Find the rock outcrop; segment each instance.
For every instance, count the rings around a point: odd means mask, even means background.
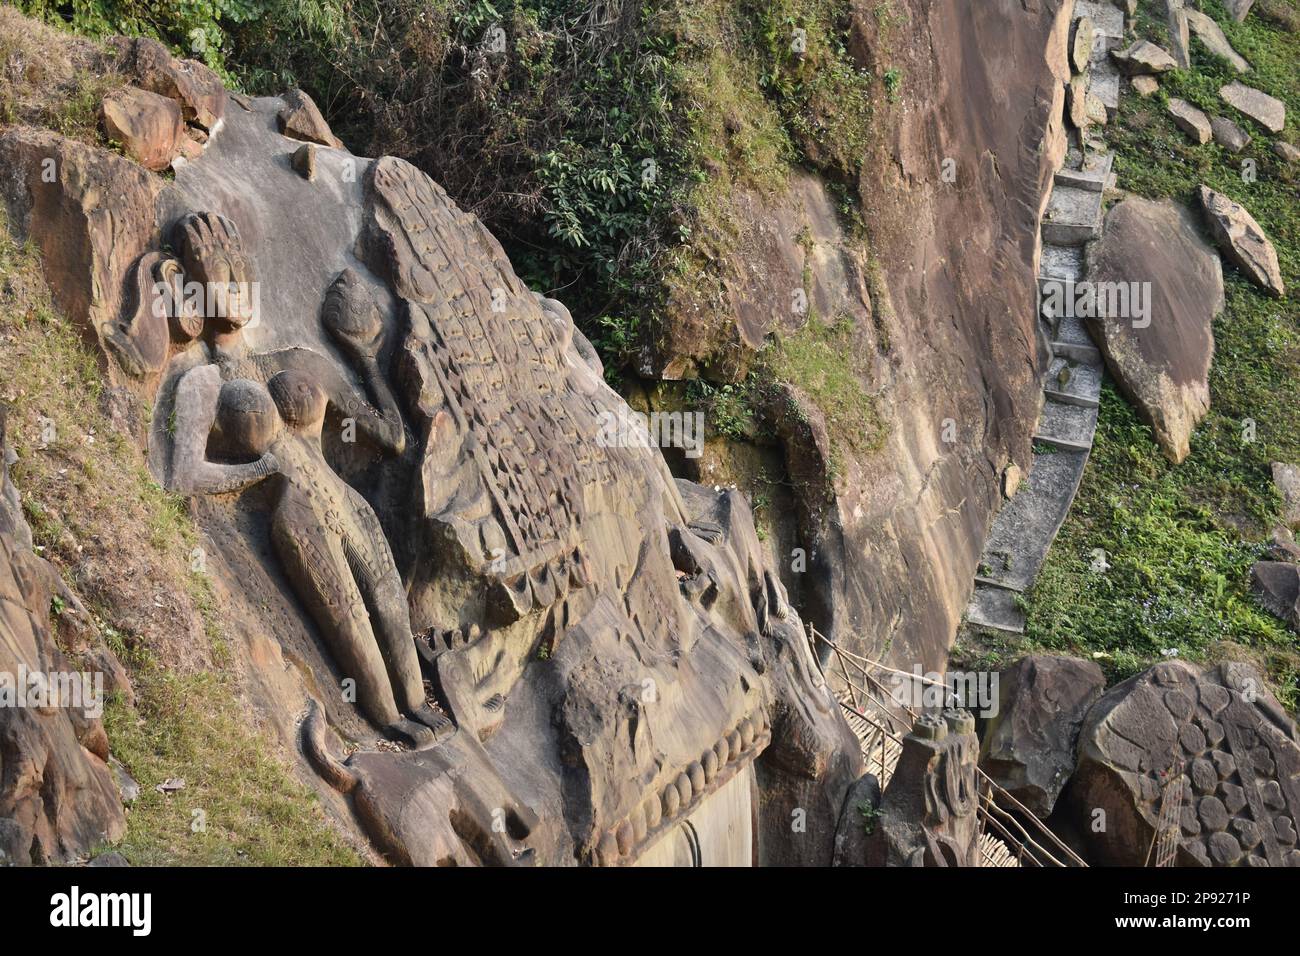
[[[1253,282],[1274,296],[1280,298],[1284,296],[1285,290],[1276,249],[1247,209],[1227,196],[1202,185],[1200,191],[1201,205],[1211,232],[1223,253]]]
[[[1035,655],[1026,657],[1000,672],[998,710],[984,727],[980,767],[995,782],[1035,814],[1043,819],[1049,817],[1075,766],[1077,737],[1087,712],[1106,686],[1104,676],[1096,663],[1072,658]]]
[[[1166,662],[1111,688],[1091,709],[1079,737],[1079,762],[1068,791],[1079,828],[1087,837],[1092,862],[1111,865],[1145,866],[1161,831],[1177,865],[1300,866],[1296,824],[1300,809],[1300,751],[1295,724],[1266,688],[1260,675],[1244,664],[1226,663],[1207,671],[1184,662]]]
[[[1274,561],[1261,561],[1253,565],[1251,572],[1252,587],[1261,605],[1268,611],[1285,622],[1296,632],[1300,634],[1300,566],[1290,562]]]
[[[1102,239],[1090,246],[1087,257],[1087,277],[1096,297],[1098,315],[1087,321],[1118,384],[1152,428],[1159,446],[1169,460],[1180,462],[1189,454],[1191,433],[1210,407],[1208,376],[1214,350],[1212,319],[1225,307],[1222,271],[1217,254],[1201,239],[1187,212],[1171,201],[1155,202],[1131,197],[1114,206],[1106,216]]]
[[[1249,117],[1271,133],[1280,133],[1285,125],[1285,104],[1280,100],[1252,87],[1235,81],[1219,89],[1219,96],[1227,103]]]

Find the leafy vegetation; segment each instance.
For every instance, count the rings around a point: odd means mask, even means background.
[[[1268,148],[1277,138],[1220,102],[1216,91],[1237,75],[1193,41],[1194,67],[1161,77],[1162,90],[1148,101],[1127,95],[1107,137],[1116,151],[1120,186],[1145,197],[1172,197],[1193,206],[1202,182],[1244,203],[1276,245],[1290,296],[1281,302],[1268,298],[1226,264],[1227,308],[1215,323],[1216,352],[1210,380],[1212,408],[1192,439],[1191,456],[1179,466],[1170,465],[1159,452],[1148,429],[1110,385],[1105,389],[1092,457],[1070,515],[1028,601],[1027,637],[1040,647],[1098,654],[1113,677],[1127,676],[1171,651],[1190,659],[1249,657],[1262,663],[1292,708],[1300,695],[1300,659],[1294,633],[1260,608],[1249,592],[1249,569],[1262,555],[1280,506],[1271,482],[1271,461],[1300,461],[1300,317],[1295,291],[1300,288],[1300,170],[1285,165]],[[1232,43],[1255,67],[1245,81],[1286,101],[1291,125],[1300,114],[1300,36],[1252,16],[1243,24],[1233,23],[1217,0],[1201,5],[1222,24]],[[1244,153],[1235,157],[1214,144],[1193,145],[1163,111],[1168,96],[1181,96],[1213,113],[1231,116],[1255,137]],[[1140,24],[1139,34],[1163,39],[1163,23],[1148,19]],[[1094,570],[1098,554],[1104,554],[1105,571]],[[1295,137],[1293,124],[1281,136]]]

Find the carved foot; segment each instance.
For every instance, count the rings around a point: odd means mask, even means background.
[[[408,718],[402,717],[385,727],[384,732],[388,738],[403,744],[414,750],[428,749],[436,745],[438,741],[437,735],[431,728]]]
[[[434,732],[436,740],[441,741],[446,739],[455,733],[456,727],[450,718],[425,703],[411,713],[411,719]]]

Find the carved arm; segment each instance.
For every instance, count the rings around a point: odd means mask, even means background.
[[[177,385],[174,401],[175,423],[169,489],[184,494],[217,494],[239,490],[264,479],[280,470],[278,463],[269,451],[254,462],[238,464],[223,464],[207,460],[206,447],[217,412],[217,404],[222,383],[219,369],[214,365],[203,365],[186,372]]]

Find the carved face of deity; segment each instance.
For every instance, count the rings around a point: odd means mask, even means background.
[[[179,224],[176,243],[180,250],[186,278],[186,297],[190,298],[192,290],[201,297],[199,304],[201,313],[226,331],[241,329],[254,318],[258,296],[258,285],[253,260],[246,252],[238,229],[232,221],[216,213],[196,213],[188,216]]]

